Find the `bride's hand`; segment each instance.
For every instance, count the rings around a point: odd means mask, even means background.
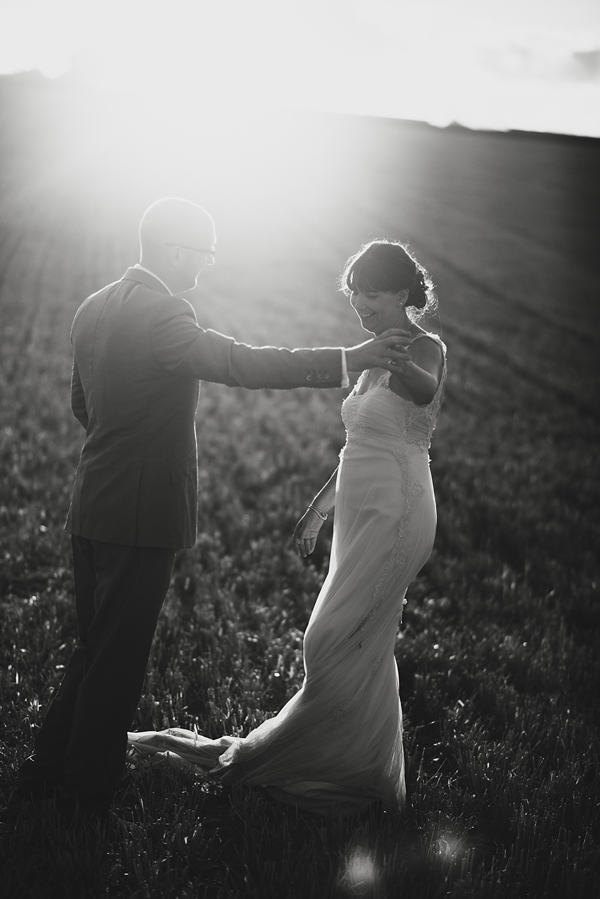
[[[409,332],[403,329],[389,329],[380,335],[369,340],[362,344],[346,350],[346,362],[348,371],[360,371],[373,368],[383,368],[393,372],[398,370],[400,366],[410,361],[408,349],[413,339]]]
[[[292,538],[294,551],[301,557],[305,558],[314,551],[318,535],[324,522],[316,513],[309,509],[304,514],[295,527]]]

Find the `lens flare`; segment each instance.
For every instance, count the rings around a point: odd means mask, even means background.
[[[475,857],[475,848],[467,843],[465,839],[455,833],[449,832],[439,834],[438,838],[433,841],[432,846],[432,850],[434,854],[441,863],[446,866],[458,866],[461,876],[465,876],[472,870]]]
[[[461,853],[463,846],[462,842],[457,836],[450,834],[443,835],[435,842],[435,850],[438,856],[447,861],[451,861],[457,858]]]
[[[347,894],[351,896],[363,896],[374,895],[380,879],[380,873],[369,850],[363,847],[356,847],[351,851],[346,860],[341,880],[342,885],[346,887]]]

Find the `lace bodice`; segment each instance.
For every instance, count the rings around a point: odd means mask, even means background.
[[[411,446],[428,449],[441,405],[446,377],[446,346],[436,334],[426,334],[441,346],[443,353],[443,367],[438,388],[431,402],[424,406],[419,406],[412,402],[399,396],[391,390],[389,384],[391,373],[386,371],[365,393],[358,392],[368,375],[368,371],[363,372],[351,394],[342,403],[342,417],[347,433],[347,444],[354,439],[369,438],[379,439],[390,445],[393,450],[398,451],[404,446]]]

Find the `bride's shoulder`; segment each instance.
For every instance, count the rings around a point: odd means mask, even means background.
[[[410,348],[411,354],[414,358],[416,352],[418,355],[430,358],[436,358],[443,360],[446,354],[446,346],[440,337],[435,333],[426,331],[418,326],[416,328]]]

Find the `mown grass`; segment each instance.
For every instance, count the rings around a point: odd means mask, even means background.
[[[374,807],[361,819],[321,820],[274,803],[258,790],[226,790],[191,771],[157,767],[132,757],[109,829],[60,827],[50,801],[37,811],[25,808],[15,827],[2,829],[3,896],[267,897],[595,897],[600,863],[598,697],[600,674],[597,548],[599,540],[597,462],[598,418],[590,404],[590,349],[545,323],[539,343],[531,343],[528,318],[487,300],[481,288],[462,280],[441,261],[437,279],[448,336],[452,377],[431,454],[439,509],[435,554],[412,587],[396,647],[405,717],[409,808],[397,819]],[[306,503],[335,466],[343,433],[339,418],[340,392],[248,393],[205,384],[197,417],[201,458],[198,545],[180,556],[158,629],[135,727],[195,726],[210,736],[245,733],[277,710],[302,682],[302,634],[326,570],[330,531],[325,531],[312,561],[303,563],[290,551],[289,534]],[[0,785],[7,799],[17,766],[26,757],[76,637],[68,544],[62,529],[82,434],[68,410],[69,322],[83,294],[120,274],[130,245],[124,223],[104,231],[111,218],[92,191],[79,204],[59,189],[30,197],[31,170],[21,177],[22,199],[11,184],[0,218],[14,249],[3,259],[1,441],[0,697],[3,727]],[[243,308],[227,298],[231,272],[249,262],[242,249],[198,291],[198,311],[256,341],[270,332],[277,343],[338,342],[336,334],[360,336],[323,279],[355,248],[327,245],[322,267],[307,277],[318,299],[292,291],[278,306],[261,303],[276,284],[292,284],[316,245],[312,231],[274,261],[251,279]],[[586,411],[572,406],[543,367],[560,345],[569,361],[568,395],[586,397]],[[507,362],[470,345],[467,309],[477,319],[477,333],[496,349],[498,332],[512,352]],[[461,239],[438,222],[439,247]],[[47,197],[67,205],[74,217],[57,218]],[[204,311],[211,291],[223,302]],[[361,213],[356,211],[349,231],[360,231]],[[93,255],[102,231],[102,259]],[[541,377],[526,378],[527,362]],[[89,209],[102,211],[101,229]],[[36,257],[34,237],[46,250]],[[494,192],[483,179],[476,188]]]

